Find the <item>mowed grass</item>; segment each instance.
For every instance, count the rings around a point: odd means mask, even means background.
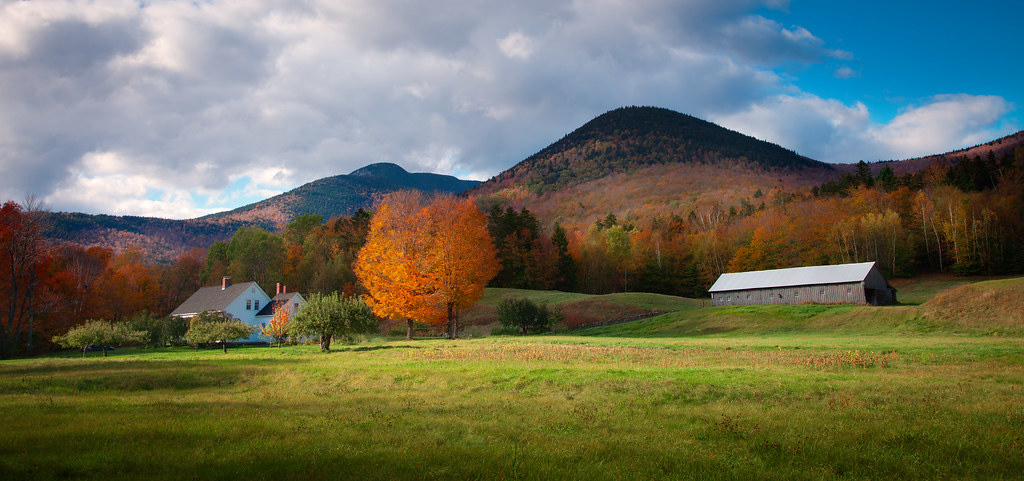
[[[921,316],[924,307],[794,306],[699,308],[699,301],[685,301],[689,307],[645,320],[544,336],[412,341],[378,339],[320,354],[314,346],[220,350],[117,350],[108,358],[67,353],[53,357],[0,362],[0,479],[102,478],[107,479],[793,479],[1019,479],[1024,460],[1024,337],[1004,330],[997,332]]]

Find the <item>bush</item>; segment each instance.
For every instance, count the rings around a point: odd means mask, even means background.
[[[560,316],[559,312],[549,310],[546,304],[537,304],[525,298],[514,297],[503,299],[497,307],[499,321],[504,327],[518,330],[522,334],[531,334],[549,331]]]
[[[133,330],[146,332],[149,340],[145,343],[145,347],[163,347],[184,344],[184,337],[189,327],[189,321],[183,318],[175,317],[160,317],[148,312],[142,312],[127,321],[128,326]]]

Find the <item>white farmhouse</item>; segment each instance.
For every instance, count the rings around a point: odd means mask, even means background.
[[[271,299],[256,282],[246,282],[232,285],[230,277],[223,277],[221,285],[200,288],[190,297],[171,313],[171,316],[186,318],[191,318],[204,311],[217,312],[222,312],[253,326],[255,331],[249,338],[238,340],[242,342],[267,342],[256,329],[261,324],[257,317],[260,311],[271,304]]]

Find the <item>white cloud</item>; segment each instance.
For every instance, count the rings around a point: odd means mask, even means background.
[[[778,95],[759,102],[740,112],[713,117],[712,120],[732,129],[791,148],[803,155],[828,162],[848,162],[904,159],[939,153],[975,145],[1012,132],[1011,127],[995,125],[1009,109],[1008,102],[997,96],[946,95],[930,98],[921,105],[907,109],[887,123],[873,122],[865,104],[845,105],[841,102],[805,95]]]
[[[536,42],[531,38],[526,36],[521,32],[513,32],[502,38],[497,42],[500,49],[504,55],[510,58],[526,60],[532,56],[536,48]]]

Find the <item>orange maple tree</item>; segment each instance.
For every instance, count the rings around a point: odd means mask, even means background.
[[[281,347],[282,341],[288,334],[289,325],[291,318],[290,312],[285,305],[281,305],[274,308],[273,317],[268,324],[260,328],[261,333],[272,340],[272,342],[276,341],[279,347]]]
[[[471,200],[442,196],[429,201],[421,194],[407,191],[383,195],[371,222],[367,241],[357,256],[355,273],[369,293],[367,301],[376,315],[386,318],[407,320],[407,338],[412,338],[412,321],[436,325],[448,322],[448,336],[455,337],[455,313],[470,306],[480,298],[487,283],[498,272],[498,263],[492,241],[486,227],[486,219]]]

